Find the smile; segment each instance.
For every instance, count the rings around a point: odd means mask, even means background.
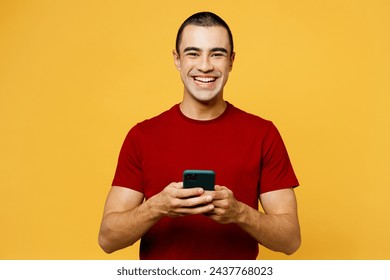
[[[217,78],[213,77],[194,77],[194,80],[198,82],[205,83],[210,83],[216,81]]]

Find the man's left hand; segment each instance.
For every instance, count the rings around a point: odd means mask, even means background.
[[[233,223],[237,222],[238,217],[241,215],[243,210],[242,203],[236,200],[232,191],[226,187],[222,186],[216,185],[215,190],[210,192],[206,191],[205,193],[212,195],[213,199],[211,203],[214,205],[214,210],[210,212],[205,214],[206,216],[219,223],[224,224]]]

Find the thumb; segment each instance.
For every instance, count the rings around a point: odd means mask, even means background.
[[[183,182],[173,182],[168,185],[174,188],[179,189],[183,188]]]
[[[215,185],[215,191],[217,191],[226,190],[227,188],[223,186],[217,185]]]

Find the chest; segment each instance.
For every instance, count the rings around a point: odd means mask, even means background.
[[[182,172],[186,169],[207,169],[214,170],[216,174],[216,184],[225,186],[229,188],[242,200],[246,200],[257,201],[258,194],[257,189],[260,177],[261,157],[261,138],[248,131],[237,129],[206,127],[195,129],[188,128],[180,129],[168,129],[164,135],[154,135],[154,137],[148,137],[149,140],[143,144],[142,171],[146,198],[150,197],[160,191],[170,183],[182,181]]]

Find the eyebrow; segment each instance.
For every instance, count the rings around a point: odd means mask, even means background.
[[[184,52],[195,51],[201,51],[201,49],[200,48],[192,47],[189,47],[185,48],[183,52],[186,53]]]
[[[214,48],[210,50],[213,52],[222,52],[227,54],[228,52],[225,48],[219,47],[218,48]]]
[[[227,54],[228,53],[226,49],[221,47],[215,47],[217,48],[213,48],[212,47],[211,52],[222,52]],[[189,47],[185,48],[183,52],[196,51],[200,52],[201,50],[200,48],[194,47]]]

